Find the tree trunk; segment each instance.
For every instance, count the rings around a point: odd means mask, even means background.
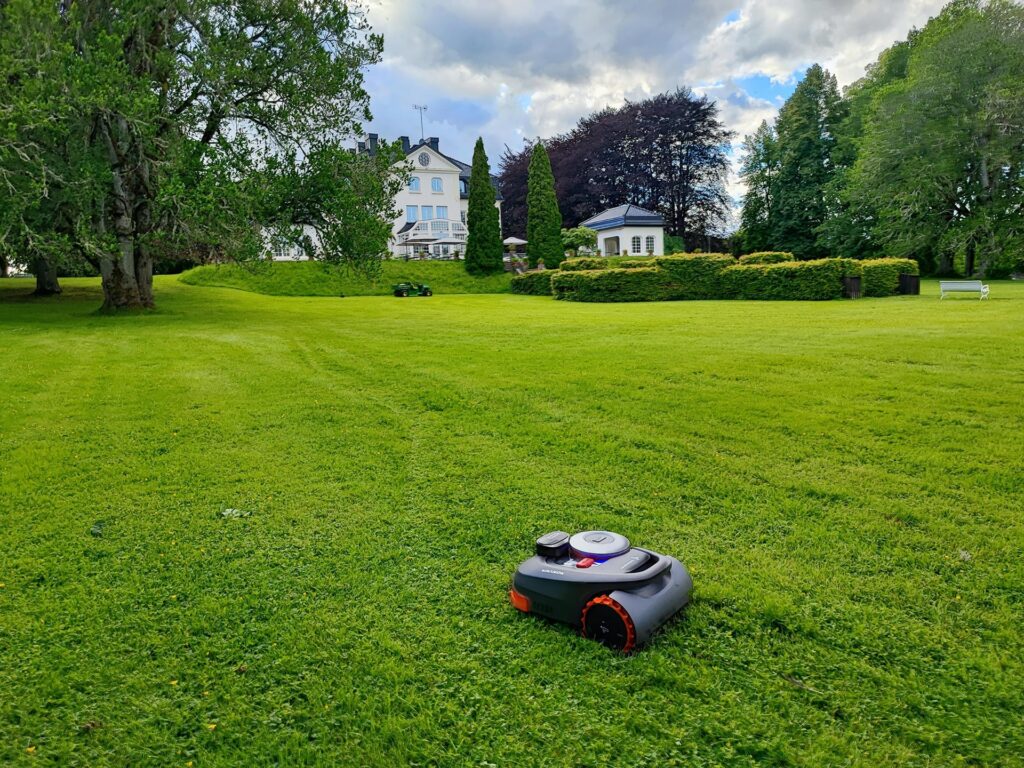
[[[61,294],[62,290],[58,280],[58,276],[56,266],[48,259],[41,257],[34,259],[32,269],[36,277],[36,287],[34,295],[39,296],[48,296]]]
[[[0,254],[0,278],[5,278],[9,276],[9,263],[5,255]]]

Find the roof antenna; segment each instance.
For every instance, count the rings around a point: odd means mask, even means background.
[[[424,112],[428,109],[428,105],[413,105],[413,108],[420,112],[421,134],[421,143],[425,140],[424,125],[423,121],[424,117]]]

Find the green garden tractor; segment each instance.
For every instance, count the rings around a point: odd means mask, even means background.
[[[432,291],[429,285],[410,282],[403,282],[393,286],[394,297],[423,296],[432,296]]]

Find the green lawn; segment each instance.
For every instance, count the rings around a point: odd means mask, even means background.
[[[468,294],[509,292],[511,276],[505,273],[483,277],[473,277],[467,273],[463,262],[409,261],[383,261],[380,275],[374,281],[343,267],[334,267],[317,262],[262,262],[249,265],[230,264],[199,267],[185,273],[178,279],[192,285],[233,288],[278,296],[343,296],[392,295],[392,286],[397,283],[411,281],[428,283],[436,294]]]
[[[145,316],[101,317],[95,280],[70,280],[61,299],[26,300],[27,281],[0,281],[0,393],[0,764],[71,766],[388,766],[1021,765],[1024,747],[1024,284],[994,283],[991,300],[939,299],[934,281],[918,297],[815,303],[703,302],[600,306],[509,295],[390,298],[278,298],[157,279],[159,311]],[[623,658],[560,627],[516,613],[506,602],[510,575],[541,532],[606,527],[687,562],[695,581],[694,603],[643,652]]]

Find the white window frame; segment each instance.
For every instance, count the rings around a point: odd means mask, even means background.
[[[439,205],[435,207],[436,219],[448,219],[448,205]]]
[[[650,235],[645,237],[645,252],[649,254],[653,254],[655,247],[655,237]]]
[[[432,177],[431,182],[431,189],[433,193],[443,193],[443,181],[441,177]]]
[[[406,205],[406,219],[407,223],[416,223],[418,220],[418,206],[414,205]]]
[[[641,248],[641,238],[638,234],[631,237],[631,254],[638,255],[642,253]]]
[[[421,207],[421,221],[430,221],[434,219],[434,211],[433,206],[425,205]]]
[[[416,176],[411,176],[408,183],[408,191],[411,193],[421,193],[420,177]]]

